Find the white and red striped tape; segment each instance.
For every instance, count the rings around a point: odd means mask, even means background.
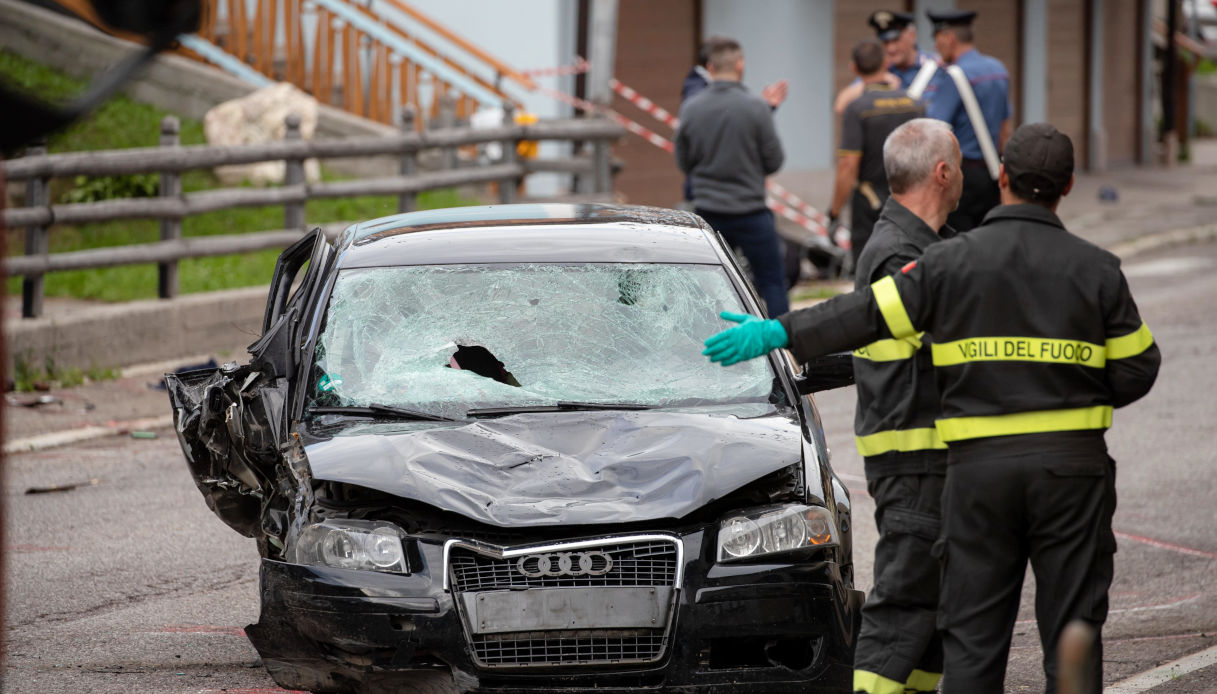
[[[610,87],[618,94],[639,108],[666,125],[676,129],[679,124],[679,120],[669,112],[656,104],[633,89],[622,83],[613,77],[610,81]]]
[[[588,71],[590,64],[580,56],[576,56],[576,62],[570,65],[535,69],[522,70],[518,73],[531,78],[544,77],[575,75],[584,73]]]
[[[611,109],[577,97],[572,96],[558,90],[538,86],[536,90],[557,100],[585,111],[600,113],[621,125],[631,132],[647,140],[652,144],[669,152],[674,152],[674,145],[670,140],[652,131]]]

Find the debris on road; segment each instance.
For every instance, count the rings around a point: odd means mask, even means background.
[[[24,494],[39,494],[71,491],[79,487],[86,486],[96,486],[101,481],[97,478],[93,478],[88,481],[55,485],[28,487]]]

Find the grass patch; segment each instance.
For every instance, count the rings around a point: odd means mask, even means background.
[[[93,382],[117,379],[120,375],[120,370],[116,368],[95,366],[88,369],[73,367],[64,368],[57,365],[52,355],[46,355],[41,366],[35,364],[29,352],[14,356],[14,389],[19,392],[30,392],[55,388],[69,388]]]
[[[833,284],[815,283],[810,283],[797,286],[792,289],[789,297],[791,302],[824,299],[828,299],[850,290],[849,288],[843,289]]]
[[[87,117],[47,140],[50,152],[84,151],[157,145],[161,118],[171,113],[118,95]],[[45,276],[45,295],[114,301],[155,298],[158,272],[154,264],[52,273]],[[272,250],[239,255],[184,260],[179,263],[180,290],[189,293],[261,285],[269,282],[278,252]],[[50,231],[50,251],[54,253],[159,241],[159,222],[150,219],[73,226],[53,226]],[[220,211],[183,219],[182,235],[188,237],[263,231],[284,228],[284,210],[281,205]],[[0,49],[0,79],[48,99],[63,100],[80,91],[85,83]],[[313,200],[306,203],[306,221],[310,225],[375,218],[396,213],[396,196],[368,196],[360,198]],[[80,178],[76,180],[56,179],[51,182],[51,198],[57,202],[97,197],[99,192],[143,190],[148,182],[137,177]],[[479,203],[452,189],[425,192],[418,196],[418,209],[430,209]],[[222,187],[209,171],[190,171],[181,175],[184,193]],[[201,121],[181,117],[181,142],[185,145],[206,143]],[[25,229],[5,230],[8,255],[24,254]],[[21,278],[9,278],[6,289],[10,293],[21,292]],[[325,181],[342,178],[322,169]]]

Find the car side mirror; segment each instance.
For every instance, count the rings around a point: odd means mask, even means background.
[[[807,395],[818,392],[847,386],[855,384],[852,357],[850,352],[839,352],[815,358],[805,363],[801,372],[796,378],[796,385],[798,392],[802,395]]]

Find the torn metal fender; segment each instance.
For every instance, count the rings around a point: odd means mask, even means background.
[[[248,365],[229,364],[219,368],[165,374],[178,438],[192,476],[210,508],[220,519],[242,534],[251,537],[258,536],[263,503],[274,491],[275,467],[280,460],[279,443],[283,425],[288,380],[281,378],[269,378]]]

